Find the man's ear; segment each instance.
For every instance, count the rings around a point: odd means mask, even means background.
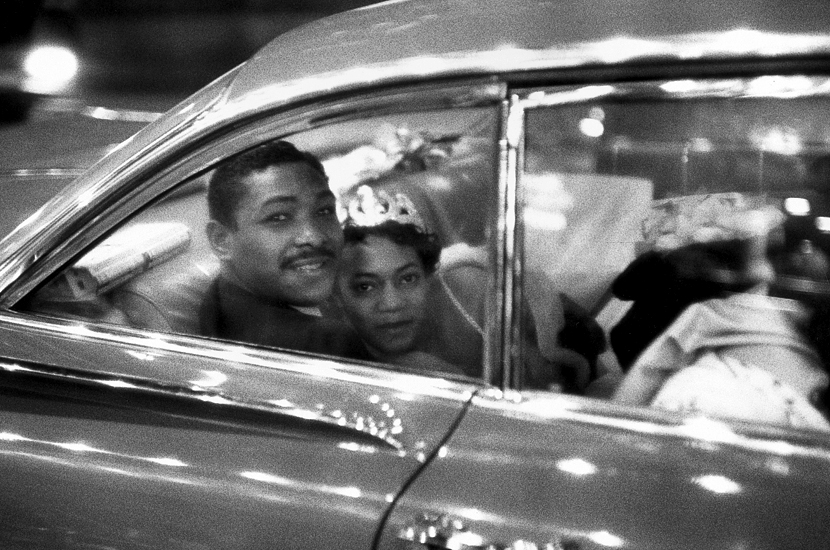
[[[208,240],[216,256],[221,260],[227,260],[232,258],[232,245],[233,231],[221,223],[215,220],[211,220],[207,223],[206,230]]]

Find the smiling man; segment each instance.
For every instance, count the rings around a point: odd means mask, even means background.
[[[336,204],[323,167],[317,158],[285,141],[276,141],[261,145],[234,157],[219,167],[211,177],[208,193],[209,220],[207,227],[208,239],[221,264],[220,273],[212,285],[200,311],[201,330],[204,335],[245,342],[310,352],[358,358],[364,357],[363,345],[346,324],[324,315],[325,303],[332,294],[343,244],[343,236],[336,214]]]

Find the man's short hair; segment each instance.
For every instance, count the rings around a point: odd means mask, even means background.
[[[209,182],[207,197],[210,218],[232,229],[238,228],[235,215],[239,205],[247,191],[243,181],[250,174],[264,170],[272,166],[295,162],[303,162],[322,175],[325,181],[329,181],[323,166],[318,158],[311,153],[297,149],[294,145],[286,141],[279,140],[262,144],[232,157],[217,168],[212,175]]]

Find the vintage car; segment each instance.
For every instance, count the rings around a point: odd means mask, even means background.
[[[826,413],[830,332],[830,12],[824,2],[747,0],[720,2],[661,1],[401,0],[345,12],[289,32],[128,139],[5,235],[0,248],[0,542],[3,548],[230,549],[234,548],[761,549],[830,547],[830,439]],[[199,307],[219,265],[206,236],[206,191],[215,169],[244,151],[279,138],[321,158],[340,207],[361,187],[406,193],[440,239],[443,299],[434,301],[430,326],[444,339],[435,356],[463,366],[463,373],[302,352],[207,336],[200,330]],[[17,220],[37,205],[16,193],[3,198],[4,219]]]

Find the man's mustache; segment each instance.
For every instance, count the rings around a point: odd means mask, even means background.
[[[299,252],[286,257],[281,264],[284,268],[295,262],[304,260],[327,259],[336,259],[337,255],[334,249],[328,246],[317,246],[319,247],[306,248]]]

